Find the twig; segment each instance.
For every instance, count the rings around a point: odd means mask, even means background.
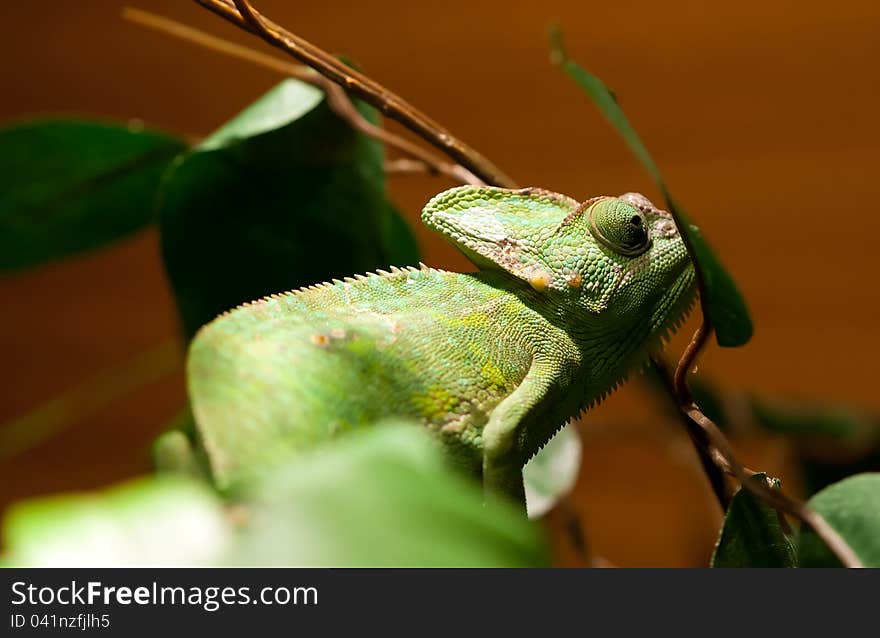
[[[387,175],[410,175],[425,174],[430,173],[424,163],[406,158],[387,159],[384,165],[384,170]]]
[[[328,106],[341,118],[362,133],[411,158],[412,162],[420,164],[422,173],[446,175],[457,182],[479,185],[483,183],[464,167],[453,163],[447,162],[403,138],[374,125],[363,117],[355,107],[346,93],[339,86],[303,65],[295,65],[230,41],[225,40],[165,17],[131,7],[123,7],[122,14],[124,18],[133,22],[194,43],[209,49],[268,68],[320,88],[325,94]]]
[[[699,459],[701,466],[722,511],[726,511],[729,505],[732,494],[725,479],[725,470],[723,461],[711,445],[705,432],[687,416],[680,412],[682,423],[691,441]],[[678,410],[678,403],[675,399],[675,394],[671,381],[673,377],[668,369],[665,361],[657,357],[652,357],[651,362],[661,379],[667,386],[667,391],[673,402],[675,409]]]
[[[385,173],[389,175],[406,175],[433,174],[431,167],[420,161],[407,158],[396,158],[387,160],[384,167]],[[465,184],[478,185],[486,185],[482,181],[461,165],[450,163],[448,171],[443,171],[447,176],[451,177]]]
[[[398,96],[371,79],[351,68],[324,51],[263,17],[244,0],[195,0],[201,5],[238,26],[256,35],[314,69],[323,76],[364,100],[421,137],[467,169],[485,183],[510,188],[516,188],[515,182],[493,165],[490,161]]]
[[[674,373],[672,388],[675,396],[679,398],[679,403],[685,400],[692,403],[692,397],[687,380],[687,376],[693,368],[700,353],[705,346],[712,331],[711,325],[705,314],[703,319],[681,357]]]
[[[736,478],[743,488],[779,511],[786,513],[808,525],[846,567],[863,567],[860,559],[842,537],[818,514],[801,501],[786,495],[780,490],[773,489],[765,482],[758,483],[748,479],[756,473],[744,467],[735,456],[726,438],[714,422],[705,416],[693,400],[687,382],[687,377],[700,351],[705,344],[711,331],[708,322],[704,320],[685,352],[672,379],[665,370],[664,378],[678,404],[680,411],[702,430],[707,440],[708,446],[697,448],[701,455],[708,454],[719,467]]]

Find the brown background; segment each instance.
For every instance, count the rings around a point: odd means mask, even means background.
[[[831,3],[740,0],[736,3],[543,1],[523,3],[449,1],[434,5],[414,1],[293,3],[265,0],[257,5],[277,21],[326,48],[353,56],[373,77],[409,99],[494,160],[521,183],[562,191],[578,198],[636,189],[655,195],[649,181],[584,96],[548,62],[544,28],[552,19],[564,26],[571,53],[612,85],[677,194],[713,241],[749,301],[757,328],[753,342],[740,350],[711,349],[700,368],[731,386],[880,408],[877,389],[878,249],[877,172],[880,143],[878,78],[880,3],[850,0]],[[121,119],[138,117],[155,126],[190,135],[206,134],[278,80],[274,74],[127,23],[119,18],[120,1],[18,2],[4,8],[0,39],[1,119],[51,112],[72,112]],[[102,252],[0,279],[0,348],[4,356],[0,421],[16,417],[117,362],[176,334],[175,316],[152,231]],[[683,436],[660,416],[643,388],[631,383],[581,425],[588,444],[576,504],[595,550],[619,565],[705,565],[719,518]],[[0,507],[25,495],[98,486],[149,469],[148,443],[185,401],[180,374],[149,385],[0,466]],[[139,6],[262,49],[262,45],[185,0],[142,0]],[[423,202],[449,184],[432,178],[393,178],[393,196],[414,222]],[[787,477],[786,447],[774,439],[739,443],[747,463]],[[467,265],[454,251],[419,229],[427,264],[466,269]]]

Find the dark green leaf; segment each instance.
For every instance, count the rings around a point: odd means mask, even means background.
[[[359,566],[433,567],[446,566],[519,567],[547,565],[547,556],[538,532],[512,505],[493,501],[485,503],[479,486],[446,466],[440,446],[415,424],[384,424],[352,434],[280,467],[243,495],[248,520],[238,560],[240,564],[286,566]]]
[[[711,561],[711,567],[796,567],[796,551],[791,539],[786,535],[777,512],[757,498],[750,492],[741,488],[734,496],[726,513],[722,530]],[[767,483],[767,477],[763,472],[750,477],[752,481]],[[773,479],[773,489],[779,489],[779,481]]]
[[[294,80],[285,80],[177,162],[163,184],[160,210],[163,254],[188,337],[221,312],[247,301],[312,283],[394,265],[414,264],[418,258],[412,235],[389,202],[385,190],[382,149],[378,143],[363,136],[333,114],[317,89]],[[375,112],[359,103],[361,114],[375,120]]]
[[[3,533],[8,564],[19,566],[79,566],[83,567],[141,565],[205,565],[215,563],[230,551],[233,535],[225,519],[221,504],[209,490],[194,482],[169,478],[139,479],[104,492],[82,495],[58,496],[23,502],[12,507],[4,518]]]
[[[704,295],[703,305],[715,331],[718,344],[724,347],[737,347],[745,344],[752,338],[753,326],[745,302],[736,284],[705,239],[697,226],[690,224],[683,210],[672,202],[671,196],[666,197],[671,211],[675,215],[691,254],[702,276]]]
[[[805,451],[801,451],[801,469],[803,476],[805,494],[813,494],[830,485],[856,474],[875,471],[880,467],[880,445],[875,444],[860,455],[847,454],[837,455],[834,449],[823,451],[830,451],[829,458],[822,458],[818,455],[824,450],[815,451],[811,454]]]
[[[152,221],[155,195],[161,175],[170,162],[185,147],[181,141],[167,135],[135,127],[74,120],[43,120],[19,124],[0,130],[0,270],[17,269],[42,263],[105,245],[144,227]]]
[[[559,33],[555,32],[552,36],[554,48],[553,53],[554,59],[571,78],[584,90],[615,129],[635,156],[656,182],[663,195],[682,235],[699,272],[705,297],[702,302],[705,311],[715,330],[719,345],[729,347],[741,346],[751,339],[753,328],[745,302],[732,278],[727,272],[698,228],[690,223],[685,212],[672,198],[656,164],[629,121],[613,94],[599,78],[568,59],[562,48]]]
[[[823,516],[829,524],[850,546],[866,567],[880,567],[880,473],[864,473],[847,478],[824,489],[813,496],[808,502],[808,506]],[[840,566],[839,562],[816,535],[810,529],[803,529],[800,538],[800,564],[805,567],[825,567]]]
[[[801,402],[790,402],[772,401],[753,398],[751,402],[753,417],[758,424],[770,431],[782,434],[795,435],[807,435],[827,437],[835,439],[849,439],[868,429],[865,416],[852,409],[841,407],[834,408],[805,405]]]

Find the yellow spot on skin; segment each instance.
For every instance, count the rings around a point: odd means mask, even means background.
[[[461,317],[459,321],[460,325],[467,327],[483,327],[489,324],[489,320],[486,314],[481,312],[475,312]]]
[[[503,372],[491,361],[486,361],[482,367],[481,372],[482,378],[491,388],[502,389],[506,386],[507,382]]]
[[[567,280],[567,284],[573,288],[580,288],[582,284],[582,279],[580,273],[573,273],[568,276]]]
[[[329,339],[326,335],[322,334],[315,334],[310,336],[310,341],[315,345],[322,347],[326,347],[329,343]]]
[[[543,271],[537,271],[531,274],[528,281],[532,288],[539,292],[545,291],[550,284],[552,280],[550,275]]]
[[[429,419],[438,420],[453,411],[459,402],[458,398],[453,395],[447,390],[441,386],[434,386],[429,388],[426,394],[414,396],[412,400],[423,415]]]
[[[474,358],[482,361],[480,368],[481,379],[485,388],[492,390],[502,390],[507,387],[508,381],[503,372],[489,356],[484,351],[482,347],[479,343],[472,342],[468,344],[469,350]]]

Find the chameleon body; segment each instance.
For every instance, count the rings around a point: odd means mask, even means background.
[[[665,334],[676,327],[693,301],[694,271],[672,217],[638,194],[594,198],[584,203],[541,189],[510,190],[486,187],[458,187],[437,195],[423,208],[422,221],[451,240],[480,268],[476,273],[457,273],[429,268],[399,268],[329,282],[259,300],[226,313],[202,329],[190,347],[188,374],[193,411],[216,476],[223,482],[274,456],[280,459],[324,439],[392,416],[417,420],[437,433],[455,462],[482,476],[486,488],[522,499],[521,467],[572,417],[602,399],[648,358]]]

